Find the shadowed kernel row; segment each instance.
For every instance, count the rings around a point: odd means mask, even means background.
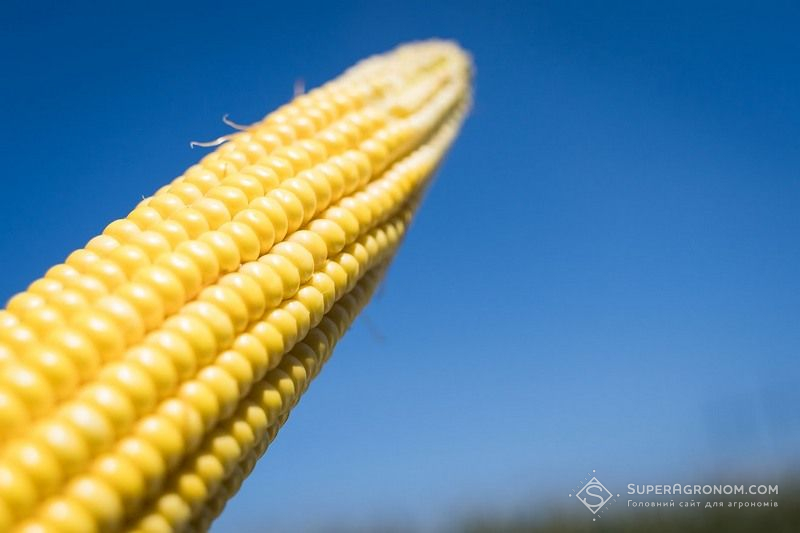
[[[385,267],[372,269],[347,296],[335,305],[315,329],[311,330],[304,341],[297,344],[286,358],[286,362],[273,376],[269,376],[241,405],[234,416],[227,420],[217,435],[208,438],[202,448],[171,479],[169,488],[136,521],[132,531],[143,533],[155,533],[185,530],[192,521],[196,525],[187,529],[202,531],[219,512],[226,501],[232,496],[276,435],[289,413],[332,354],[336,344],[368,301],[381,278]],[[226,440],[231,452],[221,457],[214,453],[226,447],[221,440]]]

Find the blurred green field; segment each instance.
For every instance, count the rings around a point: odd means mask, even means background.
[[[797,533],[800,529],[800,489],[797,484],[786,490],[781,485],[781,494],[773,499],[779,502],[779,507],[759,508],[705,508],[683,509],[679,508],[629,509],[622,506],[616,508],[601,521],[593,522],[588,514],[569,512],[553,512],[542,518],[522,514],[508,517],[493,516],[489,513],[467,518],[453,527],[452,533],[559,533],[563,532],[578,533],[627,533],[652,532],[711,533],[722,532],[731,533],[760,532]]]
[[[521,517],[505,519],[494,519],[490,517],[469,520],[454,528],[453,532],[474,533],[521,533],[558,532],[591,533],[604,532],[638,533],[643,531],[659,533],[679,531],[683,533],[740,532],[776,532],[795,533],[800,530],[800,512],[796,505],[783,505],[776,509],[723,509],[686,511],[684,515],[673,511],[647,512],[635,517],[612,517],[599,524],[586,519],[558,517],[542,520]]]
[[[504,513],[487,510],[472,513],[468,512],[455,517],[440,528],[422,527],[412,521],[397,517],[359,525],[349,524],[330,524],[310,531],[330,533],[514,533],[661,533],[673,532],[688,533],[773,533],[800,533],[800,485],[796,484],[785,491],[781,485],[781,494],[773,501],[779,501],[779,507],[761,508],[666,508],[626,508],[624,502],[600,521],[592,521],[592,513],[567,505],[549,509],[540,506],[528,512]]]

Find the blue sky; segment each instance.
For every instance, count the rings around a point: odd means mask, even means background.
[[[290,98],[296,77],[318,86],[361,58],[412,39],[436,36],[456,39],[473,54],[477,68],[475,107],[426,200],[382,290],[295,411],[287,426],[217,525],[217,531],[257,531],[265,519],[292,532],[400,521],[428,527],[474,509],[546,511],[543,500],[567,505],[565,493],[592,468],[609,484],[695,481],[700,476],[735,475],[778,479],[797,463],[800,426],[796,385],[800,376],[800,253],[798,249],[800,185],[800,43],[796,37],[800,11],[789,3],[509,3],[365,2],[343,3],[218,3],[25,6],[11,1],[0,22],[2,187],[0,198],[0,297],[7,299],[202,155],[187,144],[227,132],[219,117],[228,112],[235,121],[252,122]]]

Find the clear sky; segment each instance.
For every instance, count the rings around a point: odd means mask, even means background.
[[[692,482],[705,475],[781,477],[799,458],[800,249],[800,101],[800,11],[790,3],[610,2],[362,2],[282,3],[193,2],[166,8],[146,2],[74,7],[6,1],[0,21],[0,112],[2,116],[0,222],[0,298],[7,299],[202,155],[187,144],[228,132],[219,117],[228,112],[238,122],[254,121],[290,98],[295,78],[317,86],[360,59],[408,40],[436,36],[456,39],[474,55],[477,71],[475,105],[378,296],[345,340],[217,526],[217,531],[260,531],[267,522],[281,531],[304,531],[402,521],[425,527],[480,508],[546,512],[545,500],[567,505],[566,493],[591,468],[608,484]]]

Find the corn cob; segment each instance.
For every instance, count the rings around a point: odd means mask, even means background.
[[[378,279],[375,271],[393,251],[407,226],[421,191],[454,138],[469,101],[470,62],[456,44],[432,41],[402,46],[392,52],[364,60],[337,79],[285,105],[259,123],[225,138],[225,143],[94,238],[11,300],[0,314],[0,531],[117,531],[127,527],[147,531],[174,531],[205,524],[212,515],[203,505],[231,491],[218,489],[223,477],[234,479],[236,465],[263,448],[343,330],[344,322]],[[265,411],[257,397],[266,398],[283,406]],[[212,471],[194,472],[201,456]]]

